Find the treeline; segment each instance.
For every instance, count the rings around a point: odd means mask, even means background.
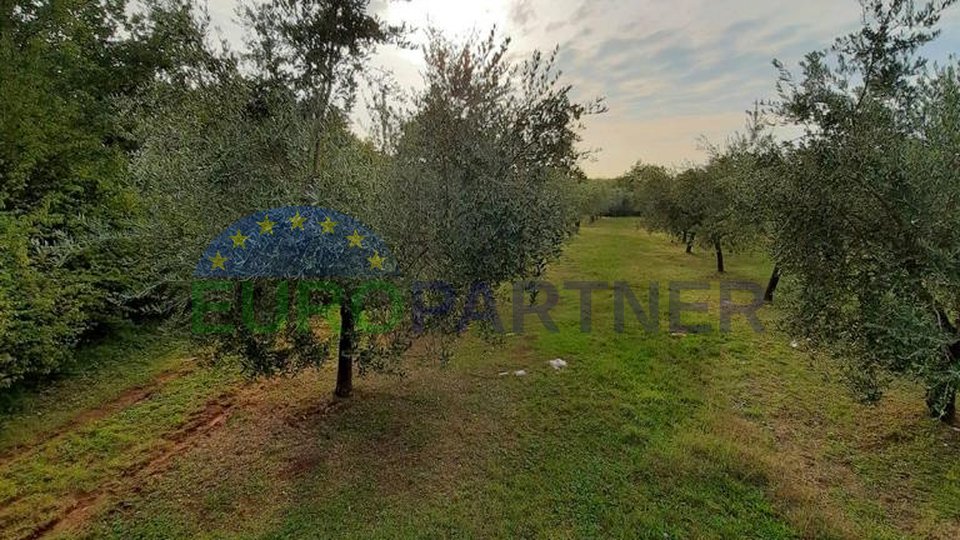
[[[777,61],[779,100],[761,104],[748,114],[747,129],[722,146],[711,149],[709,163],[676,173],[642,164],[601,189],[617,204],[593,212],[622,212],[626,200],[630,212],[641,216],[648,227],[674,235],[688,251],[696,245],[715,251],[718,271],[723,271],[723,252],[745,248],[766,250],[775,265],[768,289],[768,300],[783,277],[787,330],[813,351],[826,352],[841,360],[851,384],[866,400],[878,400],[886,383],[903,375],[923,383],[931,415],[948,420],[955,417],[956,393],[960,380],[960,78],[955,58],[945,66],[930,65],[920,54],[921,47],[937,37],[940,16],[954,0],[918,4],[907,0],[871,0],[863,3],[863,27],[857,32],[838,38],[831,47],[806,55],[795,75]],[[797,135],[785,141],[771,134],[771,125],[786,125]]]
[[[677,171],[651,164],[637,163],[625,174],[615,179],[594,181],[584,187],[584,211],[594,219],[601,216],[639,216],[648,229],[671,235],[688,254],[696,248],[709,250],[715,254],[717,272],[725,273],[724,252],[746,249],[752,250],[766,248],[770,228],[764,213],[768,202],[761,192],[759,175],[777,175],[776,168],[785,166],[784,151],[769,132],[769,125],[758,105],[749,115],[745,133],[735,135],[722,147],[708,147],[710,158],[706,164]],[[770,288],[768,300],[772,300],[774,288]]]
[[[593,216],[639,216],[648,229],[666,233],[674,237],[688,254],[696,248],[709,250],[715,254],[717,272],[725,272],[724,251],[764,248],[768,226],[761,212],[764,202],[759,199],[757,174],[774,174],[777,167],[783,166],[782,151],[766,129],[758,109],[751,113],[746,134],[735,135],[724,148],[714,147],[709,149],[711,156],[706,165],[675,171],[660,166],[638,163],[622,176],[612,180],[597,182],[586,188],[587,212]]]
[[[267,0],[243,8],[248,48],[239,52],[213,40],[208,18],[192,0],[148,0],[133,7],[124,0],[24,0],[4,3],[0,18],[0,294],[0,390],[29,381],[41,381],[69,365],[73,348],[125,321],[178,320],[189,312],[191,274],[206,244],[234,220],[258,210],[287,205],[316,205],[343,211],[367,223],[388,242],[401,265],[402,281],[441,279],[455,287],[498,283],[535,274],[575,230],[578,208],[577,129],[581,116],[602,110],[599,103],[576,104],[552,67],[554,56],[537,53],[520,62],[510,60],[508,42],[491,35],[454,44],[435,32],[424,50],[427,62],[424,91],[403,93],[388,81],[373,81],[373,137],[362,141],[348,127],[365,61],[377,46],[406,43],[407,28],[388,25],[368,12],[368,0]],[[316,332],[294,332],[293,325],[280,324],[276,335],[254,335],[241,324],[234,335],[218,337],[212,345],[217,351],[238,353],[251,373],[277,373],[323,362],[331,348]],[[357,335],[349,301],[338,297],[341,313],[338,393],[349,395],[353,363],[376,368],[410,341],[402,331],[375,340]],[[257,281],[258,302],[267,302],[269,283]]]

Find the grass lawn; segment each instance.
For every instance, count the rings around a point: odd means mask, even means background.
[[[561,300],[551,312],[559,332],[548,332],[530,315],[524,332],[491,344],[469,334],[458,343],[452,361],[442,367],[432,358],[407,359],[404,377],[376,375],[358,379],[355,398],[332,401],[333,366],[283,379],[247,382],[229,368],[195,368],[182,348],[155,342],[131,352],[128,344],[104,351],[127,351],[132,360],[87,378],[67,380],[43,395],[23,397],[23,411],[4,418],[0,435],[0,537],[222,538],[411,537],[638,537],[643,538],[960,537],[960,433],[926,418],[920,390],[907,384],[896,386],[878,407],[854,403],[829,366],[815,363],[776,328],[776,310],[768,307],[760,313],[768,331],[756,334],[738,317],[730,334],[719,334],[720,279],[764,282],[770,268],[760,257],[731,253],[726,276],[715,275],[711,253],[686,254],[666,237],[645,233],[630,219],[606,219],[584,228],[547,275],[553,283],[588,280],[629,283],[643,304],[650,282],[660,283],[660,333],[646,333],[628,310],[625,332],[615,333],[613,293],[594,293],[592,333],[581,333],[579,292],[560,288]],[[671,335],[668,329],[668,283],[710,282],[711,290],[682,293],[684,302],[707,301],[708,313],[684,315],[684,323],[711,323],[711,334]],[[568,368],[554,371],[546,362],[560,356]]]

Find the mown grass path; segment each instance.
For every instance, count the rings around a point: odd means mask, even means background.
[[[230,371],[191,370],[167,381],[135,402],[75,424],[13,454],[0,464],[0,529],[5,537],[76,536],[127,538],[216,537],[267,538],[370,537],[628,537],[633,538],[960,537],[960,438],[955,431],[927,420],[916,388],[896,387],[882,406],[871,408],[852,402],[828,366],[813,363],[774,327],[775,310],[762,313],[769,331],[757,335],[738,319],[732,333],[673,336],[668,330],[668,282],[707,281],[711,290],[683,294],[683,301],[707,301],[710,312],[683,316],[685,322],[719,323],[719,279],[709,254],[686,255],[666,238],[640,231],[632,219],[608,219],[584,228],[549,272],[550,281],[590,280],[629,283],[643,303],[649,282],[660,282],[661,332],[649,334],[630,318],[623,334],[613,331],[613,293],[595,293],[591,333],[580,332],[579,292],[561,289],[561,302],[552,312],[559,332],[546,332],[531,315],[524,333],[491,345],[470,335],[461,341],[452,362],[443,368],[430,358],[408,361],[406,377],[371,376],[359,380],[357,396],[347,401],[331,402],[333,374],[326,369],[284,379],[246,384]],[[733,254],[726,279],[763,281],[769,269],[759,257]],[[570,365],[556,372],[545,362],[560,356]],[[522,368],[528,376],[500,375]]]

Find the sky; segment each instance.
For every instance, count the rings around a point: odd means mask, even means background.
[[[581,147],[594,152],[581,166],[592,177],[615,177],[638,161],[676,167],[705,160],[701,137],[718,144],[745,124],[745,112],[756,100],[775,97],[776,72],[771,63],[774,57],[794,68],[805,53],[828,46],[835,37],[858,29],[861,10],[857,0],[631,0],[371,0],[370,9],[389,23],[404,21],[418,30],[410,37],[415,44],[423,41],[426,27],[432,26],[460,39],[472,32],[487,33],[493,26],[513,39],[511,49],[519,58],[536,49],[549,50],[559,45],[558,66],[580,100],[604,97],[609,112],[585,119]],[[376,52],[371,65],[389,70],[404,88],[418,89],[424,64],[420,49],[403,50],[390,47]],[[942,61],[960,50],[960,6],[953,6],[941,22],[943,34],[926,52],[929,58]],[[229,42],[242,47],[242,32],[236,23],[237,0],[207,0],[212,22]],[[364,115],[358,112],[355,122],[357,131],[364,132]]]

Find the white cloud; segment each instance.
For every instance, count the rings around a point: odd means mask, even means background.
[[[461,37],[473,31],[485,32],[494,25],[512,37],[517,54],[561,45],[560,67],[583,99],[605,94],[611,112],[586,122],[585,145],[601,149],[596,161],[583,164],[588,174],[610,176],[622,172],[637,160],[666,164],[703,160],[695,142],[701,134],[718,141],[743,125],[743,112],[757,98],[771,97],[776,74],[769,63],[775,56],[793,66],[805,52],[829,45],[835,36],[855,29],[859,22],[859,4],[854,0],[808,0],[802,3],[764,0],[620,0],[504,0],[482,1],[422,0],[373,0],[370,8],[390,22],[404,21],[420,29],[414,40],[423,40],[422,30],[429,24]],[[376,54],[372,63],[392,70],[403,86],[418,86],[423,63],[420,52],[385,49]],[[945,31],[939,43],[929,49],[935,58],[943,59],[960,45],[960,8],[953,8],[941,25]],[[236,0],[209,0],[211,17],[233,44],[241,45],[239,28],[231,21]]]

